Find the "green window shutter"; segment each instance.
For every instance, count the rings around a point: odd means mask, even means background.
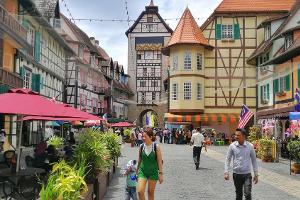
[[[221,24],[216,24],[215,29],[215,38],[218,40],[222,39],[221,38],[221,32],[222,32],[221,28]]]
[[[35,91],[36,87],[35,89],[36,85],[36,74],[34,74],[32,73],[31,87],[32,91]]]
[[[267,99],[270,100],[270,84],[267,84]]]
[[[34,51],[35,55],[35,59],[38,63],[40,60],[40,55],[41,51],[40,53],[41,47],[40,34],[37,30],[35,33],[35,47],[34,49],[35,53]]]
[[[298,89],[300,86],[300,64],[298,67]]]
[[[279,80],[277,79],[276,78],[273,82],[274,92],[275,94],[279,92]]]
[[[29,28],[29,24],[27,19],[23,18],[22,23],[23,27],[27,29],[28,31]]]
[[[35,89],[36,92],[40,93],[41,83],[41,75],[40,74],[36,74]]]
[[[8,85],[0,85],[0,94],[2,94],[7,93],[10,88]]]
[[[20,73],[19,71],[21,77],[23,78],[25,75],[25,68],[24,67],[20,67],[19,69]]]
[[[234,39],[240,39],[240,28],[239,24],[234,24]]]
[[[262,104],[263,102],[263,86],[260,86],[260,98]]]
[[[287,75],[285,78],[285,87],[286,91],[290,91],[290,75]]]

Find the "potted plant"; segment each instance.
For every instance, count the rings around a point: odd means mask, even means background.
[[[131,137],[130,139],[131,134],[131,130],[130,129],[126,129],[124,130],[125,142],[127,143],[131,143]]]
[[[111,132],[107,132],[107,133],[102,134],[101,140],[102,138],[102,140],[105,144],[110,153],[110,158],[112,159],[113,165],[111,165],[108,175],[108,179],[109,181],[112,180],[112,176],[116,169],[117,164],[117,160],[118,158],[121,154],[121,149],[119,143],[118,136],[115,134]]]
[[[79,144],[76,146],[74,156],[74,162],[79,163],[85,161],[89,166],[87,170],[86,180],[88,184],[94,184],[98,185],[97,190],[98,198],[101,199],[104,195],[106,191],[107,187],[107,173],[109,170],[112,163],[110,155],[110,152],[106,146],[107,144],[102,140],[103,134],[99,131],[94,131],[89,129],[79,137]]]
[[[61,200],[65,199],[72,200],[76,200],[81,199],[83,195],[87,192],[87,186],[84,180],[85,173],[86,167],[84,162],[79,165],[71,166],[67,164],[64,160],[63,160],[58,163],[54,165],[46,185],[42,185],[42,188],[40,194],[40,200],[50,200],[48,199],[57,200]]]
[[[63,138],[56,136],[52,136],[47,142],[48,147],[50,145],[51,145],[55,147],[57,149],[62,147],[64,143],[64,142]]]
[[[263,161],[268,162],[273,162],[274,160],[274,156],[273,158],[272,152],[273,140],[266,138],[262,138],[264,139],[260,139],[258,143],[258,157],[262,159]]]
[[[288,146],[287,147],[289,151],[292,158],[294,159],[295,163],[293,163],[292,168],[291,167],[292,172],[296,174],[300,174],[300,140],[295,140],[297,141],[293,141],[289,142]]]

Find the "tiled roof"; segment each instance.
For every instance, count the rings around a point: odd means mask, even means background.
[[[105,61],[110,61],[110,57],[107,53],[102,47],[98,46],[97,48],[99,53],[101,57],[103,57]]]
[[[74,32],[76,35],[79,41],[87,46],[91,52],[96,53],[98,53],[98,49],[92,43],[90,39],[87,34],[83,31],[76,25],[70,21],[67,17],[62,14],[61,13],[61,17]]]
[[[285,11],[289,11],[294,4],[297,0],[223,0],[217,8],[216,8],[215,12],[272,12]]]
[[[168,48],[169,47],[176,44],[199,44],[201,45],[210,46],[207,39],[204,36],[202,32],[198,26],[197,23],[188,8],[186,8],[177,26],[175,31],[174,31],[168,44]]]

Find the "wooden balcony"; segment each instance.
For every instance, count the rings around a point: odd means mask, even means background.
[[[0,68],[0,84],[5,84],[13,88],[22,88],[23,86],[23,79],[18,75],[14,73],[8,71],[1,67]]]
[[[4,32],[7,33],[23,45],[26,43],[27,37],[27,31],[16,18],[9,13],[4,7],[0,5],[0,28],[3,29]]]

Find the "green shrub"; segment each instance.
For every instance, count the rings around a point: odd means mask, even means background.
[[[296,140],[298,141],[293,141],[289,142],[288,146],[287,147],[290,152],[291,156],[294,158],[297,163],[300,163],[300,140]]]
[[[48,199],[56,200],[77,200],[81,198],[81,194],[87,191],[87,186],[84,180],[85,174],[85,163],[83,162],[77,167],[76,165],[73,167],[69,165],[63,160],[62,161],[54,165],[51,173],[49,177],[46,185],[43,185],[40,194],[40,200],[50,200]]]
[[[125,129],[124,132],[124,134],[126,138],[130,138],[131,134],[131,130],[129,129]]]
[[[260,139],[258,143],[258,157],[265,161],[273,161],[274,159],[272,153],[273,140],[265,138],[261,139]]]
[[[117,135],[111,132],[107,132],[102,135],[101,139],[105,144],[110,153],[110,157],[113,158],[119,157],[121,154],[121,149],[119,143],[119,139]]]
[[[57,148],[61,148],[62,147],[64,143],[63,138],[56,136],[52,136],[47,142],[48,146],[51,145],[53,145],[57,150]]]
[[[109,149],[105,146],[108,145],[102,140],[103,134],[99,131],[94,131],[90,129],[89,129],[79,137],[79,144],[76,146],[74,155],[74,159],[75,163],[81,163],[82,161],[86,161],[86,163],[90,166],[91,174],[89,175],[97,175],[98,173],[107,171],[110,167],[112,162]]]

